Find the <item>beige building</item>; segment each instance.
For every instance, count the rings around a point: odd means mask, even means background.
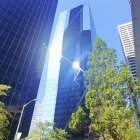
[[[126,61],[130,66],[131,71],[134,77],[136,77],[136,64],[135,57],[134,42],[133,33],[132,26],[132,22],[128,22],[130,23],[126,23],[118,26],[118,30],[119,32],[120,38],[122,45],[122,46],[126,60]]]
[[[130,66],[131,71],[134,77],[138,76],[137,75],[136,64],[135,57],[135,53],[134,40],[133,31],[132,22],[127,22],[129,23],[122,24],[118,26],[118,30],[119,32],[120,38],[122,45],[122,46],[126,60],[126,61]],[[136,101],[137,99],[137,104],[139,112],[140,112],[140,99],[137,95]]]

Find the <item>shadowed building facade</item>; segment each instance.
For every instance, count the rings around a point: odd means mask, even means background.
[[[55,12],[57,4],[57,0],[14,0],[0,0],[0,83],[3,84],[10,85],[12,88],[7,95],[1,99],[8,107],[12,113],[12,118],[11,118],[6,139],[8,140],[12,140],[14,137],[18,122],[18,119],[20,115],[19,107],[22,109],[22,105],[36,98],[41,77],[43,67],[48,48],[49,41],[53,23],[54,19]],[[27,106],[24,112],[22,120],[19,131],[22,132],[22,137],[27,136],[29,129],[33,112],[34,107],[34,103]]]

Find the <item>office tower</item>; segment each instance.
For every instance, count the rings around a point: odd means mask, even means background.
[[[80,62],[80,67],[84,70],[86,69],[86,65],[88,53],[90,52],[92,48],[92,44],[91,27],[85,30],[83,28],[82,18],[83,12],[83,5],[73,8],[70,12],[70,14],[67,28],[65,29],[63,38],[62,53],[64,57],[61,58],[60,72],[59,74],[58,91],[56,101],[55,116],[54,118],[55,126],[62,128],[65,128],[70,118],[71,114],[75,109],[85,89],[84,88],[83,75],[82,71],[75,71],[75,69],[73,69],[72,64],[65,60],[65,57],[72,62],[76,61]],[[87,18],[86,20],[91,20]]]
[[[133,31],[132,22],[128,22],[130,23],[126,23],[118,26],[119,33],[123,49],[127,64],[128,63],[130,67],[130,69],[131,71],[133,76],[136,77],[137,75],[136,66],[135,53],[134,40]],[[139,112],[140,114],[140,97],[139,99],[138,95],[136,99],[137,105]]]
[[[126,60],[126,61],[129,65],[132,73],[135,78],[136,76],[136,65],[135,56],[134,41],[133,35],[132,22],[128,22],[130,23],[126,23],[118,26],[119,33],[122,45],[122,46]]]
[[[135,54],[136,62],[136,66],[137,76],[140,77],[140,27],[139,29],[140,25],[140,1],[138,0],[130,0],[131,9],[132,17],[133,28],[134,40]]]
[[[35,107],[30,130],[34,128],[36,123],[40,121],[50,121],[55,123],[55,127],[62,128],[66,128],[71,116],[72,112],[76,109],[77,105],[81,98],[85,90],[83,80],[83,73],[80,71],[75,71],[72,67],[72,62],[76,60],[80,62],[80,65],[83,70],[87,69],[86,64],[89,52],[92,50],[92,45],[95,38],[95,31],[92,14],[89,1],[79,0],[75,1],[75,0],[70,1],[60,0],[57,8],[53,27],[53,31],[51,37],[47,59],[45,64],[44,69],[40,86],[38,96],[39,101],[37,101]],[[42,82],[42,81],[46,81],[46,83]]]
[[[49,41],[53,23],[56,8],[57,4],[57,0],[17,0],[0,0],[0,83],[12,86],[12,88],[7,95],[1,99],[6,105],[8,109],[12,114],[8,131],[6,139],[8,140],[12,140],[14,137],[18,122],[18,120],[23,104],[27,103],[32,100],[36,98],[41,77],[45,58],[47,53]],[[25,108],[20,126],[19,131],[22,132],[22,137],[27,136],[29,129],[34,107],[34,101]]]

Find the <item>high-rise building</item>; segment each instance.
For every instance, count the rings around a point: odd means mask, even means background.
[[[83,70],[87,69],[86,64],[89,52],[92,50],[92,45],[95,38],[95,31],[92,14],[89,1],[79,0],[76,1],[74,0],[69,1],[59,0],[57,8],[53,28],[53,33],[52,31],[49,47],[48,55],[44,66],[42,78],[40,84],[38,95],[38,100],[36,103],[33,115],[31,126],[31,131],[35,127],[36,123],[40,121],[50,121],[55,123],[55,127],[62,128],[66,128],[69,121],[72,113],[76,108],[79,102],[83,96],[85,88],[84,87],[83,77],[83,73],[79,71],[75,71],[72,67],[72,61],[80,61],[80,66]]]
[[[140,77],[140,0],[130,0],[131,9],[132,17],[133,28],[134,42],[135,53],[136,65],[137,76]]]
[[[118,26],[118,27],[120,38],[122,45],[123,50],[125,57],[126,61],[129,65],[132,73],[135,78],[136,76],[136,65],[135,56],[134,41],[133,35],[132,22],[128,22],[130,23],[126,23]]]
[[[23,105],[28,102],[37,97],[38,90],[42,73],[44,63],[47,52],[53,23],[57,4],[57,0],[17,0],[0,0],[0,83],[12,86],[12,88],[7,95],[1,99],[5,103],[7,107],[12,113],[12,115],[7,135],[6,140],[12,140],[14,137],[18,122],[18,119],[20,115],[21,109]],[[34,101],[25,108],[20,126],[19,131],[22,132],[22,137],[27,136],[29,129],[33,112],[34,106]]]
[[[123,49],[127,64],[129,64],[130,68],[131,71],[133,76],[136,77],[137,75],[136,66],[135,53],[134,40],[133,31],[132,22],[128,22],[130,23],[126,23],[118,26],[119,33]],[[137,96],[136,100],[138,109],[140,113],[140,98]]]

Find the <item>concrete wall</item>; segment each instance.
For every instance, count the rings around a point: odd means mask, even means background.
[[[136,63],[137,76],[140,77],[140,0],[131,0],[131,4],[132,18],[133,25],[134,37],[134,45],[135,49]]]

